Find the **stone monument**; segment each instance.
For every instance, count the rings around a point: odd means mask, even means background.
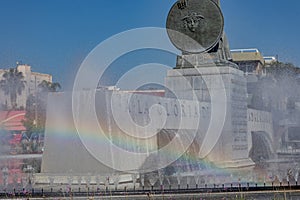
[[[167,23],[168,32],[170,39],[175,46],[182,51],[182,55],[178,56],[176,68],[167,72],[166,85],[173,94],[167,91],[164,97],[146,95],[137,93],[132,96],[129,91],[112,91],[104,89],[77,91],[73,94],[50,94],[48,102],[46,127],[45,136],[45,149],[43,156],[41,171],[37,180],[42,184],[49,184],[49,177],[66,184],[70,175],[76,178],[79,186],[80,179],[90,177],[95,181],[98,175],[102,176],[102,182],[108,179],[103,179],[116,174],[121,175],[118,182],[126,184],[132,180],[130,173],[139,173],[148,172],[148,168],[157,170],[158,161],[168,160],[168,155],[173,155],[182,146],[187,146],[192,148],[182,151],[190,153],[197,158],[210,160],[221,167],[241,167],[250,166],[254,164],[248,157],[248,151],[246,82],[243,72],[237,69],[235,64],[230,62],[230,52],[223,28],[225,23],[219,5],[219,1],[205,0],[180,0],[175,3],[168,16]],[[182,139],[181,143],[177,143],[164,154],[152,155],[155,151],[164,147],[173,137],[175,141]],[[221,124],[215,123],[209,124],[210,119],[219,118],[212,113],[219,110],[224,111],[225,117]],[[153,123],[145,129],[137,128],[149,122],[149,110],[152,105],[158,105],[151,113]],[[119,153],[120,148],[124,149],[130,156],[132,151],[142,156],[132,159]],[[147,138],[140,138],[134,136],[147,135],[152,130],[160,130],[159,133]],[[81,103],[74,111],[71,104],[73,98],[78,99]],[[209,131],[211,126],[221,126],[220,134]],[[197,133],[193,140],[191,145],[183,145],[185,141],[190,141],[192,133]],[[116,115],[112,115],[112,102],[114,108],[121,112]],[[84,144],[85,138],[92,142],[90,146]],[[89,117],[89,113],[96,113],[96,119]],[[74,114],[80,116],[75,125]],[[104,141],[103,137],[109,139],[108,146]],[[224,94],[223,98],[216,98],[219,94]],[[124,123],[121,129],[117,122]],[[95,104],[90,103],[92,99],[96,99]],[[166,120],[162,110],[162,106],[165,110]],[[83,128],[79,135],[78,127]],[[131,120],[136,123],[125,123]],[[90,148],[97,148],[91,152]],[[173,98],[175,93],[178,98]],[[95,124],[90,122],[99,122]]]
[[[247,124],[247,97],[246,81],[242,72],[230,61],[231,59],[228,42],[224,33],[224,21],[218,0],[180,0],[174,4],[169,13],[166,26],[168,30],[168,34],[171,41],[178,49],[182,51],[182,55],[177,57],[177,63],[175,69],[168,71],[166,79],[166,86],[180,96],[177,98],[187,99],[191,99],[190,92],[184,85],[187,79],[190,84],[192,89],[197,96],[199,101],[209,102],[213,99],[212,94],[216,94],[225,91],[226,96],[219,100],[226,108],[226,116],[222,132],[219,138],[213,138],[217,140],[214,146],[212,151],[204,153],[205,149],[205,144],[201,148],[199,157],[208,159],[213,162],[225,167],[240,167],[253,165],[253,162],[248,157]],[[183,75],[186,80],[181,79]],[[218,81],[220,78],[223,84]]]

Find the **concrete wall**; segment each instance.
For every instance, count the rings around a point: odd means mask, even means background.
[[[249,153],[253,145],[252,142],[252,132],[264,132],[268,134],[268,137],[271,141],[270,140],[272,146],[273,143],[273,135],[274,133],[273,128],[273,124],[272,117],[271,113],[263,111],[251,109],[248,109],[247,111],[248,123],[248,142],[249,144],[248,149]],[[273,149],[273,145],[272,147],[271,145],[271,149]]]
[[[75,95],[80,104],[72,112],[72,99],[70,93],[59,93],[50,95],[48,104],[46,130],[45,143],[45,149],[42,162],[42,173],[58,174],[67,173],[83,174],[92,173],[110,174],[116,171],[136,171],[141,170],[158,165],[157,160],[152,158],[157,153],[158,143],[156,134],[162,130],[178,130],[179,144],[176,140],[174,145],[159,154],[160,159],[163,158],[168,159],[182,150],[184,145],[188,147],[188,140],[192,138],[191,143],[194,139],[198,140],[198,144],[202,146],[203,136],[206,132],[209,119],[207,112],[209,105],[208,103],[200,103],[186,100],[180,101],[173,99],[141,94],[136,94],[132,95],[121,91],[115,91],[114,95],[112,91],[100,90],[96,93],[95,109],[96,107],[97,120],[103,131],[98,132],[100,127],[93,123],[95,119],[92,119],[88,114],[93,113],[94,105],[89,103],[93,98],[93,91],[86,91],[80,92]],[[112,150],[114,145],[128,152],[128,156],[124,156],[118,151]],[[102,162],[103,155],[114,167],[108,167]],[[143,154],[137,159],[131,159],[130,153]],[[103,142],[105,137],[111,141],[111,146],[106,146]],[[75,113],[79,118],[75,127],[73,116]],[[84,141],[91,142],[88,146]]]
[[[199,101],[207,101],[209,104],[214,105],[214,113],[215,113],[210,121],[214,127],[221,127],[217,130],[209,131],[211,138],[209,145],[213,146],[212,151],[209,151],[206,158],[224,167],[235,167],[253,164],[248,157],[247,117],[246,80],[242,71],[234,68],[229,64],[218,64],[221,66],[200,66],[197,68],[189,68],[170,70],[168,73],[166,80],[166,86],[177,94],[178,98],[187,99],[193,99],[193,94],[195,94]],[[203,63],[194,61],[193,58],[189,61],[197,66],[197,63]],[[217,119],[220,121],[215,121]]]

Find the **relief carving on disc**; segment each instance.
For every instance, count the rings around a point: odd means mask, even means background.
[[[214,1],[210,0],[181,0],[174,4],[169,13],[167,20],[167,25],[166,25],[168,34],[171,41],[176,47],[184,52],[189,53],[196,53],[207,52],[216,46],[220,40],[223,35],[224,19],[221,11],[218,5]]]

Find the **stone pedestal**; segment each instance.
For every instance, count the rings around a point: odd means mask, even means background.
[[[177,98],[193,100],[192,91],[197,97],[200,102],[212,102],[212,100],[221,104],[214,108],[221,108],[226,107],[225,111],[224,124],[212,124],[212,126],[222,126],[221,133],[217,138],[209,138],[215,140],[213,148],[208,152],[204,152],[209,144],[205,144],[205,139],[202,143],[200,149],[199,157],[203,159],[207,159],[217,164],[218,166],[227,168],[238,167],[244,167],[254,165],[248,154],[247,120],[247,95],[246,80],[242,71],[234,68],[235,65],[229,62],[227,63],[218,63],[217,67],[210,62],[206,63],[206,66],[202,66],[204,62],[198,62],[199,60],[194,58],[196,61],[196,68],[178,68],[178,62],[177,65],[177,69],[169,70],[166,79],[166,86],[177,95]],[[200,134],[209,134],[205,137],[215,137],[218,133],[208,132]],[[211,105],[208,112],[207,117],[211,117]],[[219,98],[218,95],[211,95],[214,94],[220,94],[222,93],[226,95]],[[174,96],[174,94],[167,93],[166,96]],[[203,63],[200,67],[198,63]],[[220,99],[211,99],[216,97]]]

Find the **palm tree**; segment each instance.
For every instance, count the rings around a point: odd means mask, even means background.
[[[55,82],[56,83],[54,83],[47,81],[43,80],[38,86],[41,90],[41,92],[57,92],[58,89],[61,89],[61,85],[60,84]]]
[[[25,88],[25,83],[23,74],[20,72],[15,68],[11,68],[3,74],[3,80],[0,81],[0,88],[4,91],[5,95],[9,95],[10,97],[11,108],[14,109],[17,107],[17,102],[16,104],[17,99],[17,95],[21,95],[22,92]]]

